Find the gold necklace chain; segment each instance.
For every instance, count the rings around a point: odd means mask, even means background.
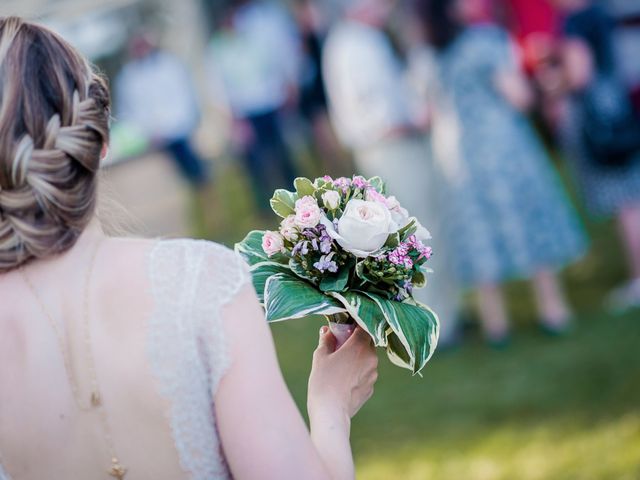
[[[97,410],[107,446],[111,457],[111,464],[106,473],[118,480],[123,480],[127,472],[126,468],[120,464],[115,448],[115,444],[105,408],[104,408],[98,384],[95,360],[93,354],[91,332],[89,318],[89,306],[90,284],[95,262],[102,240],[99,240],[96,245],[92,254],[85,278],[85,292],[83,304],[83,339],[85,347],[86,358],[91,377],[91,392],[87,403],[83,404],[78,381],[73,372],[70,357],[70,348],[66,345],[61,331],[39,295],[37,290],[22,267],[20,272],[53,330],[57,339],[74,401],[79,410],[86,412]]]

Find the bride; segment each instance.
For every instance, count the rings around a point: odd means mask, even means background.
[[[10,16],[0,22],[0,480],[53,479],[212,479],[216,478],[353,479],[354,469],[349,440],[350,419],[372,394],[378,361],[367,335],[359,330],[336,352],[333,336],[323,326],[307,389],[311,436],[284,383],[277,361],[271,336],[242,261],[225,247],[207,242],[185,240],[165,241],[106,238],[93,218],[96,195],[96,172],[108,144],[109,93],[104,81],[68,43],[47,29]]]

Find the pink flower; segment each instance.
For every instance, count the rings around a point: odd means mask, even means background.
[[[312,228],[318,225],[321,215],[321,210],[316,201],[312,196],[306,196],[297,200],[295,204],[295,223],[297,227],[301,229]]]
[[[365,196],[365,200],[380,203],[384,205],[387,205],[387,201],[386,197],[373,188],[368,188],[366,191]]]
[[[284,247],[284,240],[282,236],[278,232],[270,231],[266,231],[263,236],[262,241],[262,247],[264,252],[270,257],[275,254],[283,251]]]
[[[349,188],[351,185],[351,179],[350,179],[346,177],[342,177],[335,179],[333,182],[334,187],[341,189],[342,191],[346,193],[346,192]]]
[[[364,177],[360,176],[354,176],[352,181],[352,185],[357,188],[363,189],[369,186],[368,182]]]
[[[288,240],[293,242],[297,240],[299,233],[296,227],[295,222],[295,215],[290,215],[282,220],[280,227],[280,232],[283,237]]]
[[[421,259],[423,257],[427,259],[427,260],[430,259],[433,254],[433,251],[431,247],[423,245],[421,249],[419,250],[421,255]]]

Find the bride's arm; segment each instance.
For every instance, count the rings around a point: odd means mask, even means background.
[[[312,431],[311,437],[285,384],[279,368],[270,331],[252,288],[247,286],[223,312],[223,322],[229,344],[229,353],[232,360],[231,367],[221,382],[215,397],[215,406],[220,434],[226,458],[236,479],[347,479],[355,477],[349,440],[350,418],[371,395],[376,375],[377,359],[366,333],[358,332],[337,352],[333,353],[334,341],[330,333],[321,334],[320,345],[314,355],[314,364],[309,386],[309,409]]]

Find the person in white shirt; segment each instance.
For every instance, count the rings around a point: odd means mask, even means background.
[[[131,59],[122,69],[115,80],[116,114],[118,121],[132,125],[142,132],[154,147],[167,151],[176,162],[180,170],[187,180],[197,187],[207,183],[208,176],[205,164],[190,144],[190,138],[199,124],[200,112],[192,80],[187,68],[176,56],[155,46],[153,39],[147,35],[141,34],[132,38],[129,48]]]
[[[323,57],[324,71],[331,116],[338,137],[354,154],[357,169],[366,176],[380,176],[386,181],[388,193],[395,195],[404,207],[417,217],[433,234],[432,245],[435,253],[432,265],[435,273],[430,276],[428,288],[416,291],[416,297],[437,311],[442,319],[441,340],[445,343],[453,343],[457,337],[458,290],[454,283],[448,263],[448,253],[442,238],[438,206],[437,181],[432,165],[427,141],[411,113],[408,88],[390,42],[382,30],[392,10],[393,2],[386,0],[347,0],[342,17],[331,30],[326,42]]]
[[[295,101],[298,80],[299,58],[299,40],[295,26],[282,8],[272,2],[235,0],[223,18],[221,27],[210,42],[208,63],[209,77],[213,92],[214,101],[224,100],[233,122],[234,136],[240,139],[242,153],[252,181],[257,206],[267,212],[272,191],[276,188],[292,185],[296,173],[285,140],[280,117],[285,108]]]

